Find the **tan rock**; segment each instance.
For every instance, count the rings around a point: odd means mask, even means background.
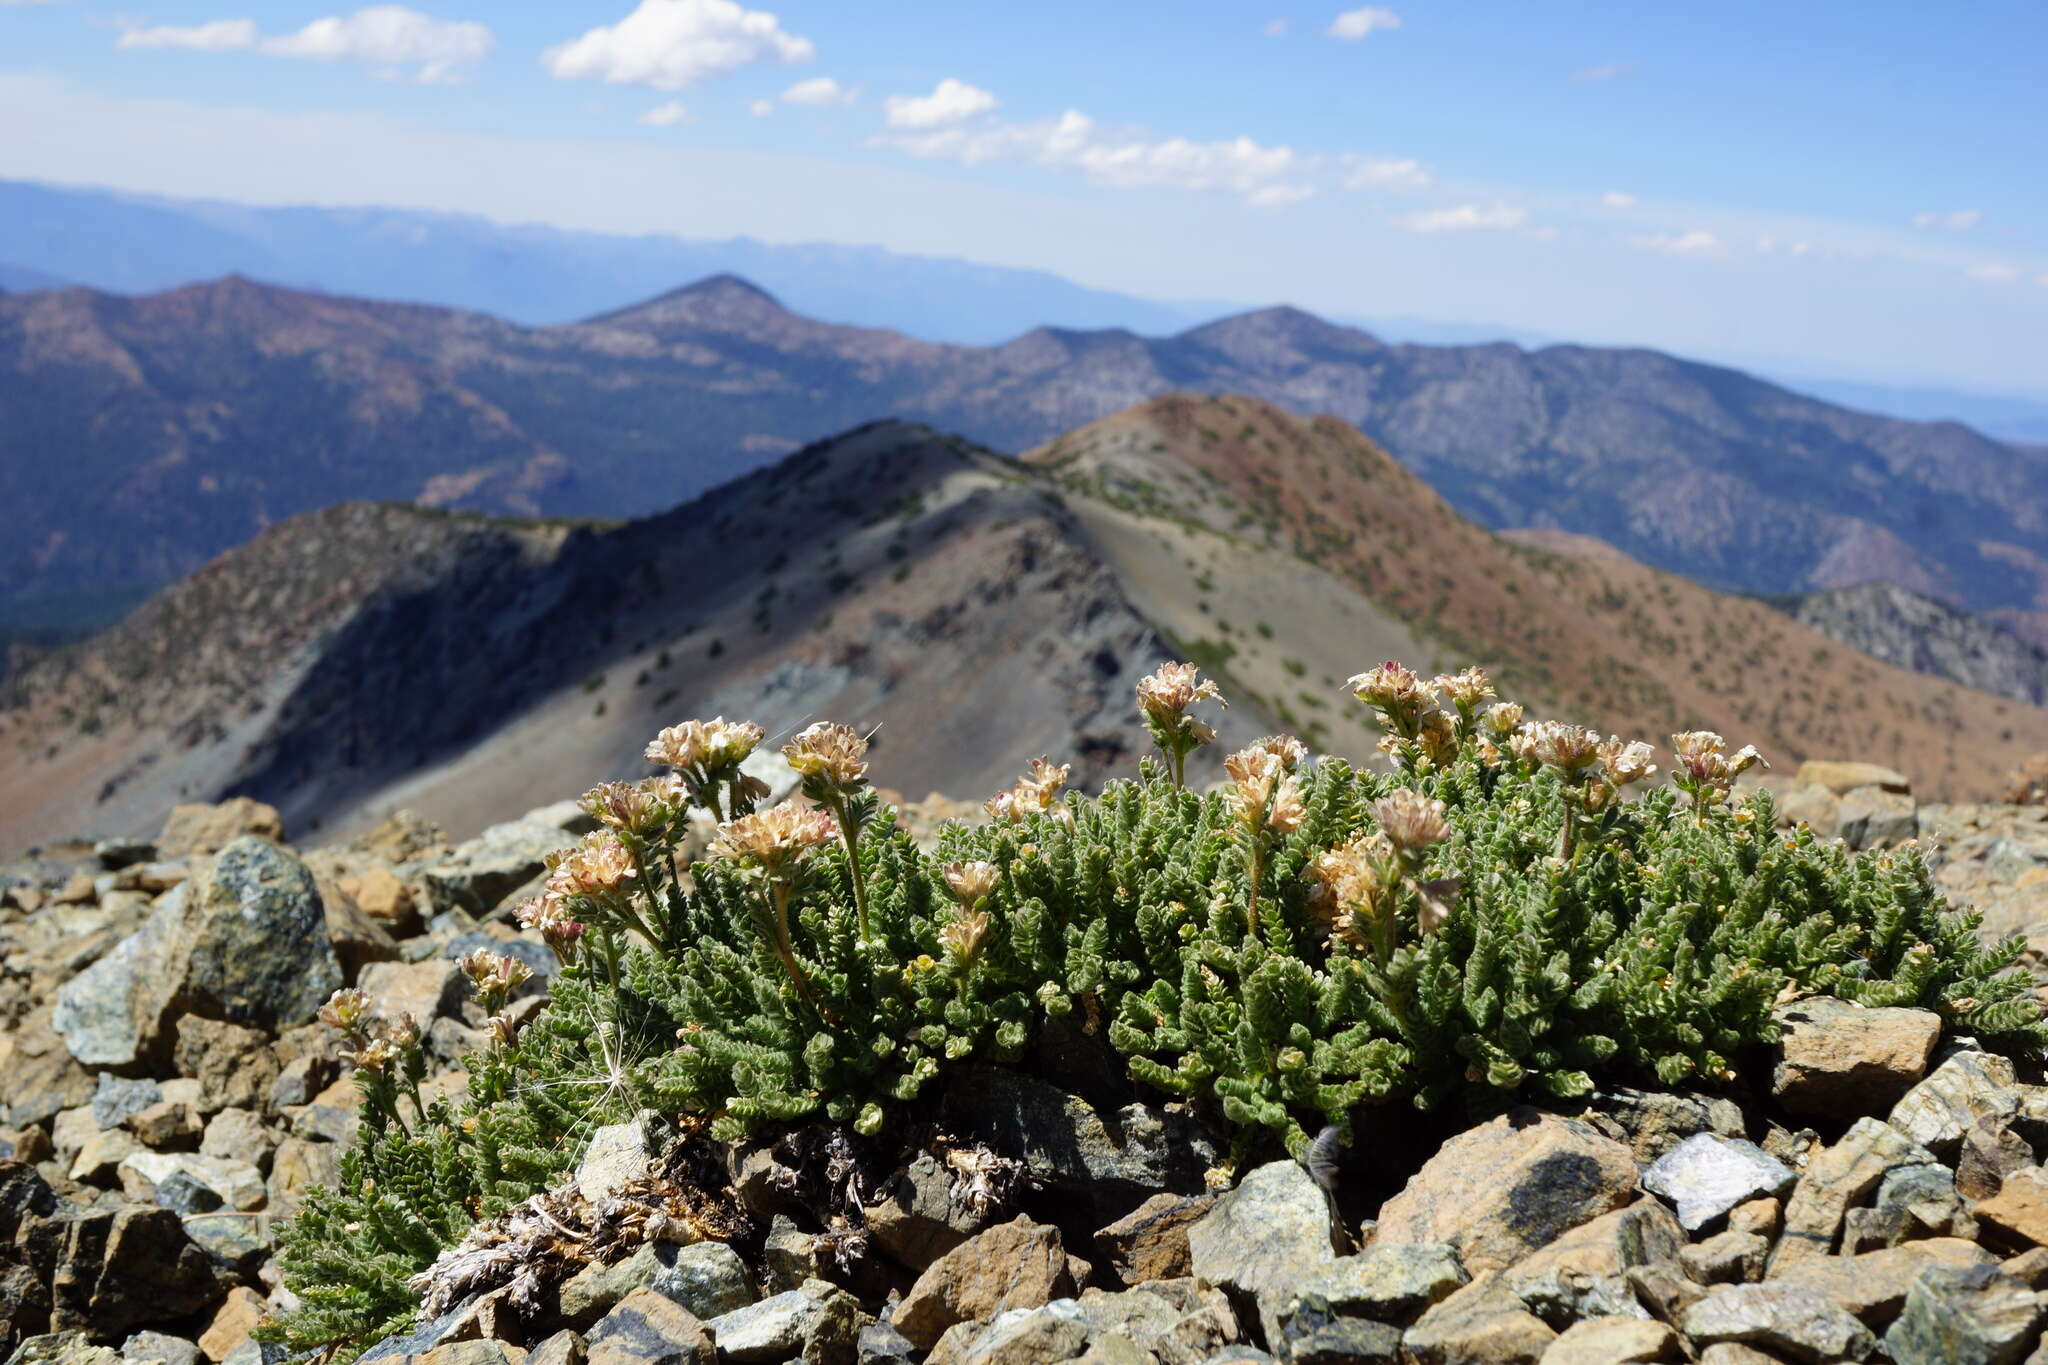
[[[1638,1191],[1637,1165],[1630,1148],[1600,1134],[1585,1123],[1552,1115],[1522,1113],[1502,1116],[1449,1140],[1380,1211],[1375,1242],[1448,1243],[1456,1248],[1467,1271],[1477,1277],[1509,1265],[1567,1232],[1631,1201]]]
[[[649,1287],[633,1291],[592,1328],[586,1339],[586,1365],[647,1365],[652,1361],[665,1365],[712,1365],[717,1357],[711,1334],[702,1322],[677,1303]]]
[[[94,1133],[85,1140],[69,1167],[69,1178],[82,1184],[110,1187],[118,1180],[117,1172],[121,1162],[143,1149],[135,1137],[120,1128]]]
[[[188,1103],[178,1100],[164,1099],[126,1117],[122,1122],[145,1145],[157,1151],[180,1151],[195,1148],[203,1132],[204,1124],[196,1109]]]
[[[453,961],[437,957],[415,963],[377,962],[364,968],[358,983],[368,996],[376,1016],[395,1023],[402,1015],[410,1014],[424,1031],[440,1015],[453,1013],[461,1000],[461,971]]]
[[[1833,1254],[1847,1209],[1863,1203],[1888,1171],[1902,1165],[1931,1163],[1934,1157],[1896,1130],[1872,1118],[1859,1119],[1838,1142],[1811,1157],[1786,1206],[1784,1231],[1772,1258],[1769,1275],[1776,1278],[1802,1259]]]
[[[352,894],[359,907],[367,914],[386,925],[395,934],[403,935],[415,932],[419,922],[413,891],[387,864],[373,863],[356,876],[347,880],[353,882]]]
[[[1797,781],[1821,786],[1838,797],[1860,787],[1876,787],[1889,792],[1911,794],[1911,783],[1905,775],[1877,764],[1811,759],[1802,763],[1797,774]]]
[[[155,844],[161,860],[215,852],[240,835],[251,834],[282,843],[285,829],[277,809],[246,797],[237,797],[215,805],[198,804],[175,806]]]
[[[1809,1258],[1772,1277],[1769,1283],[1815,1290],[1877,1331],[1897,1317],[1910,1286],[1923,1270],[1932,1265],[1962,1266],[1993,1262],[1994,1256],[1975,1243],[1955,1238],[1928,1238],[1854,1256]]]
[[[267,1306],[261,1295],[245,1286],[232,1289],[214,1314],[209,1326],[198,1339],[199,1350],[209,1361],[220,1362],[232,1351],[247,1340],[264,1315]]]
[[[2048,1170],[2035,1166],[2007,1175],[1997,1195],[1974,1203],[1973,1212],[1981,1227],[1986,1241],[2022,1251],[2030,1247],[2048,1246]]]
[[[1900,1008],[1865,1008],[1830,997],[1815,997],[1780,1007],[1773,1015],[1784,1029],[1772,1092],[1790,1113],[1812,1116],[1874,1113],[1889,1109],[1926,1074],[1941,1035],[1941,1018],[1930,1011]]]
[[[1469,1283],[1429,1309],[1402,1337],[1404,1356],[1421,1365],[1538,1365],[1559,1334],[1525,1308],[1519,1299],[1492,1276]]]
[[[1762,1279],[1771,1247],[1770,1240],[1757,1234],[1730,1229],[1686,1247],[1680,1253],[1680,1262],[1689,1275],[1703,1285],[1756,1282]]]
[[[1112,1263],[1125,1284],[1135,1285],[1147,1281],[1179,1278],[1192,1273],[1188,1230],[1214,1203],[1215,1196],[1188,1196],[1164,1193],[1151,1197],[1131,1213],[1097,1232],[1096,1242],[1109,1249]]]
[[[1598,1318],[1575,1323],[1553,1341],[1541,1358],[1542,1365],[1647,1365],[1680,1359],[1678,1338],[1670,1327],[1658,1322],[1621,1318]]]
[[[308,1141],[297,1138],[285,1138],[278,1146],[273,1158],[268,1182],[269,1206],[283,1217],[295,1213],[308,1188],[318,1185],[333,1185],[337,1175],[341,1149],[335,1143]]]
[[[1783,1205],[1777,1198],[1763,1198],[1744,1202],[1728,1214],[1728,1229],[1736,1231],[1752,1233],[1767,1239],[1775,1239],[1783,1227]]]
[[[1872,786],[1861,786],[1842,796],[1838,812],[1838,835],[1853,849],[1871,849],[1895,846],[1915,837],[1917,830],[1916,810],[1911,797]]]
[[[1775,809],[1778,821],[1787,827],[1806,826],[1822,837],[1830,837],[1839,824],[1839,798],[1825,787],[1811,783],[1798,782],[1776,798]]]
[[[1074,1291],[1058,1230],[1023,1217],[982,1231],[932,1264],[917,1280],[890,1319],[896,1330],[919,1347],[929,1350],[949,1327],[964,1321],[984,1321],[1013,1308],[1035,1308]]]
[[[261,1109],[278,1074],[278,1065],[267,1032],[233,1023],[190,1015],[178,1020],[174,1058],[180,1074],[198,1081],[203,1099],[201,1111],[209,1114],[224,1108]]]

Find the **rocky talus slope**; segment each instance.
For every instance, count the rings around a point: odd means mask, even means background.
[[[1982,618],[1970,616],[1933,599],[1889,583],[1869,583],[1786,599],[1771,599],[1795,619],[1829,637],[1887,662],[2035,705],[2048,701],[2048,653]]]
[[[1021,1070],[968,1074],[934,1100],[909,1150],[883,1149],[825,1127],[723,1150],[678,1115],[649,1114],[596,1134],[570,1183],[518,1210],[492,1233],[497,1255],[529,1277],[454,1291],[435,1280],[418,1329],[372,1347],[362,1359],[447,1365],[625,1365],[629,1362],[1160,1362],[1172,1365],[1700,1362],[1707,1365],[1886,1360],[1902,1365],[2048,1363],[2048,1087],[2041,1070],[1944,1037],[1935,1014],[1792,998],[1768,1086],[1713,1095],[1614,1089],[1555,1113],[1522,1108],[1469,1127],[1394,1113],[1364,1119],[1352,1150],[1237,1169],[1189,1111],[1150,1100],[1110,1073],[1069,1095]],[[419,817],[398,816],[349,843],[296,851],[276,810],[246,801],[181,808],[152,840],[53,847],[0,867],[0,1354],[16,1365],[274,1365],[279,1353],[250,1337],[266,1314],[290,1305],[272,1254],[277,1226],[335,1166],[358,1121],[347,1063],[313,1008],[343,982],[421,1023],[433,1063],[428,1094],[458,1092],[484,1020],[454,959],[482,946],[533,966],[515,1015],[544,1010],[553,956],[506,916],[583,817],[554,806],[455,846]],[[2048,923],[2048,818],[2037,808],[1916,804],[1904,776],[1872,765],[1811,762],[1782,786],[1782,812],[1871,848],[1915,837],[1936,847],[1945,883],[1994,908],[1992,930]],[[1084,1060],[1099,1043],[1077,1030],[1048,1044]],[[760,775],[781,790],[794,775],[770,763]]]

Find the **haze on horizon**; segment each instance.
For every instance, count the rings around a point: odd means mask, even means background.
[[[1165,300],[1289,301],[1327,316],[1411,317],[1606,344],[1638,344],[1780,372],[2048,396],[2048,186],[2030,170],[2044,121],[2037,74],[2048,10],[2017,2],[1939,15],[1895,5],[1672,9],[1599,4],[1556,15],[1508,5],[1073,5],[941,14],[910,4],[742,6],[730,0],[632,0],[481,8],[180,0],[113,16],[79,0],[0,0],[0,176],[257,204],[392,205],[591,231],[840,242],[1053,271],[1087,285]]]

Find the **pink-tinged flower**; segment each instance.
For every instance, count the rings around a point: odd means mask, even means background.
[[[1225,760],[1225,767],[1234,785],[1223,796],[1235,819],[1253,831],[1264,830],[1283,835],[1295,831],[1307,814],[1297,779],[1287,769],[1280,753],[1255,746],[1230,754]]]
[[[664,728],[645,750],[646,759],[677,769],[716,770],[738,764],[751,754],[766,736],[761,727],[751,722],[728,723],[720,717],[707,721],[691,720],[677,726]]]
[[[1726,741],[1716,732],[1696,731],[1672,735],[1672,743],[1683,773],[1675,774],[1680,786],[1692,792],[1697,802],[1707,804],[1726,799],[1737,777],[1751,766],[1761,764],[1768,767],[1754,746],[1746,746],[1732,754],[1726,753]]]
[[[943,872],[948,887],[956,901],[964,907],[970,908],[992,892],[999,878],[1000,871],[994,863],[977,860],[951,862],[944,867]]]
[[[500,1002],[532,976],[531,968],[518,959],[479,948],[458,959],[458,966],[480,997],[488,1001]]]
[[[820,778],[830,785],[844,789],[853,788],[865,778],[867,767],[864,758],[869,742],[851,728],[842,724],[815,723],[801,732],[782,748],[782,753],[796,772],[806,778]]]
[[[637,783],[609,782],[587,792],[579,803],[581,809],[605,826],[638,836],[651,834],[667,826],[687,804],[687,799],[678,800],[673,778],[659,778]]]
[[[991,925],[991,917],[986,911],[973,911],[965,913],[942,928],[938,935],[941,945],[962,965],[971,964],[978,956]]]
[[[1601,760],[1610,781],[1617,787],[1623,787],[1646,779],[1655,773],[1657,765],[1652,761],[1655,749],[1644,741],[1623,742],[1617,737],[1611,737],[1603,747]]]
[[[1443,674],[1436,677],[1430,685],[1435,692],[1448,699],[1462,712],[1467,713],[1482,700],[1496,695],[1492,682],[1482,670],[1476,667],[1469,667],[1455,674]]]
[[[984,803],[984,808],[995,821],[1006,823],[1018,823],[1033,815],[1066,815],[1062,793],[1071,772],[1071,765],[1051,763],[1049,757],[1041,756],[1030,761],[1027,775],[1019,780],[1009,792],[1001,793]]]
[[[1196,664],[1184,662],[1169,662],[1159,665],[1155,672],[1140,680],[1136,687],[1137,700],[1145,717],[1176,728],[1187,712],[1197,701],[1213,700],[1227,709],[1227,703],[1214,681],[1201,679]]]
[[[1601,760],[1604,741],[1597,731],[1557,721],[1538,721],[1525,724],[1510,738],[1509,747],[1524,762],[1557,769],[1570,778]]]
[[[359,988],[351,987],[338,990],[331,996],[328,1002],[317,1010],[317,1019],[347,1036],[355,1036],[365,1028],[369,1018],[370,1000],[366,992]]]
[[[1257,740],[1248,746],[1248,750],[1270,753],[1279,759],[1287,772],[1294,772],[1310,756],[1307,747],[1298,739],[1289,735],[1273,735]]]
[[[1433,685],[1420,679],[1411,669],[1396,661],[1388,661],[1367,672],[1355,675],[1348,680],[1347,685],[1355,697],[1375,708],[1393,711],[1404,711],[1424,705],[1433,705],[1436,699]]]
[[[1389,843],[1397,850],[1412,852],[1431,846],[1448,838],[1451,832],[1444,802],[1406,788],[1398,788],[1386,796],[1374,801],[1369,808]]]
[[[744,816],[720,825],[720,835],[707,852],[711,858],[746,861],[757,865],[772,874],[780,871],[807,850],[832,841],[837,835],[836,823],[826,811],[785,802],[767,811]]]
[[[1524,718],[1524,708],[1518,703],[1502,701],[1487,707],[1481,716],[1481,722],[1485,729],[1498,739],[1505,740],[1519,728]]]
[[[515,910],[515,917],[523,928],[539,932],[544,943],[563,964],[574,962],[586,926],[575,919],[559,899],[550,894],[524,903]]]
[[[629,889],[629,884],[637,880],[637,864],[631,850],[610,830],[600,830],[588,835],[576,847],[554,857],[547,884],[549,893],[561,899],[580,896],[601,899],[615,896]]]

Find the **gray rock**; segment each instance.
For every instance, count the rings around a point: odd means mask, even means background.
[[[1774,1277],[1805,1258],[1833,1254],[1847,1210],[1864,1202],[1891,1169],[1933,1162],[1933,1156],[1892,1127],[1865,1117],[1852,1125],[1839,1142],[1810,1158],[1785,1208],[1785,1228],[1772,1258],[1769,1274]]]
[[[1899,1167],[1887,1172],[1874,1198],[1874,1212],[1885,1213],[1896,1210],[1905,1214],[1928,1234],[1972,1238],[1977,1234],[1975,1224],[1957,1188],[1957,1174],[1942,1164],[1927,1163]]]
[[[1238,1320],[1224,1292],[1204,1286],[1187,1277],[1149,1283],[1140,1288],[1115,1292],[1092,1288],[1081,1292],[1078,1303],[1091,1328],[1088,1360],[1102,1363],[1129,1358],[1175,1362],[1198,1360],[1238,1337]]]
[[[861,1317],[858,1302],[847,1292],[823,1281],[811,1280],[801,1289],[779,1294],[719,1316],[708,1323],[721,1359],[740,1365],[769,1364],[800,1358],[806,1361],[852,1360]]]
[[[1644,1187],[1674,1203],[1680,1225],[1694,1233],[1750,1199],[1782,1195],[1798,1179],[1795,1172],[1746,1140],[1731,1139],[1703,1133],[1687,1139],[1655,1162],[1642,1174]]]
[[[88,1066],[127,1067],[164,1049],[166,1017],[176,996],[183,965],[179,949],[190,899],[189,882],[171,890],[141,927],[58,989],[51,1023],[75,1059]]]
[[[661,1268],[660,1254],[665,1248],[652,1243],[643,1243],[630,1256],[611,1264],[589,1263],[562,1284],[558,1291],[558,1304],[562,1318],[574,1326],[586,1326],[594,1322],[635,1290],[649,1285]],[[694,1315],[704,1317],[692,1309]]]
[[[604,1126],[594,1130],[576,1174],[576,1185],[584,1198],[594,1203],[616,1193],[630,1181],[648,1174],[649,1164],[662,1149],[666,1138],[665,1126],[660,1116],[650,1109],[621,1124]]]
[[[705,1242],[679,1248],[664,1248],[659,1267],[647,1285],[681,1305],[699,1318],[709,1321],[755,1302],[756,1294],[747,1267],[730,1246],[720,1242]]]
[[[444,1314],[417,1325],[409,1332],[385,1338],[369,1346],[357,1359],[357,1365],[370,1365],[379,1360],[423,1354],[444,1342],[452,1331],[468,1316],[478,1296],[473,1296],[452,1307]]]
[[[1057,1299],[1041,1307],[1012,1309],[998,1314],[987,1323],[963,1322],[951,1327],[931,1350],[925,1365],[1042,1365],[1075,1359],[1087,1346],[1092,1326],[1073,1299]]]
[[[1370,1247],[1361,1253],[1344,1256],[1303,1274],[1281,1295],[1315,1296],[1331,1311],[1339,1315],[1405,1325],[1469,1281],[1452,1247],[1445,1244],[1395,1244]]]
[[[1204,1174],[1220,1157],[1209,1133],[1187,1113],[1134,1103],[1105,1118],[1082,1099],[1016,1071],[980,1070],[965,1075],[946,1097],[944,1111],[949,1131],[958,1138],[983,1142],[1000,1155],[1022,1161],[1034,1180],[1045,1186],[1114,1200],[1165,1191],[1200,1193]]]
[[[1762,1279],[1772,1244],[1761,1235],[1730,1229],[1683,1248],[1680,1253],[1680,1261],[1687,1274],[1703,1285],[1757,1282]]]
[[[1673,1265],[1685,1243],[1685,1234],[1670,1209],[1654,1199],[1645,1199],[1608,1213],[1565,1232],[1502,1271],[1498,1281],[1548,1326],[1561,1330],[1578,1318],[1608,1316],[1640,1318],[1647,1315],[1629,1275],[1638,1269]]]
[[[290,1356],[289,1348],[280,1343],[264,1343],[249,1338],[233,1348],[222,1359],[219,1365],[282,1365]]]
[[[159,1365],[197,1365],[200,1353],[197,1345],[192,1341],[155,1331],[141,1331],[130,1335],[121,1347],[121,1359],[131,1365],[145,1365],[149,1362],[155,1362]]]
[[[1743,1138],[1746,1126],[1740,1107],[1723,1097],[1690,1095],[1617,1087],[1597,1093],[1588,1104],[1588,1118],[1597,1126],[1630,1145],[1640,1163],[1653,1162],[1689,1138],[1704,1132],[1730,1138]]]
[[[124,1189],[132,1198],[150,1200],[181,1213],[203,1213],[222,1207],[248,1212],[261,1207],[268,1196],[263,1176],[252,1163],[189,1153],[165,1153],[138,1151],[122,1159],[118,1168]],[[186,1196],[186,1207],[179,1207],[176,1201],[179,1179],[186,1187],[206,1192],[211,1201]]]
[[[1277,1312],[1286,1305],[1274,1301],[1307,1274],[1332,1264],[1346,1249],[1343,1232],[1334,1222],[1326,1194],[1299,1163],[1285,1159],[1253,1169],[1188,1231],[1192,1265],[1196,1278],[1223,1289],[1238,1301],[1256,1303],[1267,1341],[1274,1340],[1278,1329]]]
[[[268,1213],[250,1214],[242,1212],[211,1213],[202,1212],[184,1216],[182,1222],[187,1236],[206,1253],[216,1266],[239,1279],[251,1279],[270,1257],[276,1245],[271,1217]]]
[[[921,1152],[887,1189],[883,1202],[866,1208],[865,1215],[870,1235],[883,1251],[913,1271],[918,1271],[993,1221],[987,1211],[981,1212],[952,1198],[952,1178],[943,1164],[929,1152]]]
[[[90,1105],[93,1119],[98,1128],[103,1131],[119,1127],[125,1119],[146,1109],[162,1100],[165,1095],[156,1080],[122,1078],[103,1072],[98,1076],[96,1089]]]
[[[2001,1056],[1967,1048],[1957,1048],[1893,1107],[1888,1119],[1890,1125],[1939,1157],[1953,1158],[1957,1153],[1964,1133],[1985,1117],[2010,1118],[2021,1104],[2012,1062]]]
[[[708,1326],[670,1300],[644,1287],[628,1296],[592,1329],[586,1339],[586,1365],[712,1365],[719,1355]]]
[[[261,838],[246,834],[223,847],[193,896],[183,987],[197,1012],[269,1030],[306,1021],[343,984],[340,963],[329,940],[323,903],[313,876],[296,855]]]
[[[456,907],[481,916],[495,909],[502,900],[542,872],[547,854],[569,847],[575,839],[558,826],[542,822],[514,821],[490,827],[446,854],[402,871],[406,878],[421,885],[436,908]]]
[[[1295,1365],[1400,1365],[1403,1331],[1397,1326],[1341,1313],[1319,1294],[1312,1292],[1299,1296],[1280,1317],[1278,1338],[1271,1342]]]
[[[1837,814],[1837,833],[1853,850],[1893,847],[1914,837],[1917,832],[1916,809],[1912,796],[1865,785],[1851,790],[1841,796]]]
[[[498,955],[515,958],[527,967],[533,975],[512,992],[513,1001],[546,994],[550,984],[560,971],[560,964],[553,952],[544,945],[521,938],[502,939],[480,932],[455,936],[442,950],[443,958],[453,960],[479,949]],[[458,988],[463,997],[470,995],[465,981]]]
[[[2019,1365],[2036,1339],[2043,1306],[2025,1284],[1989,1264],[1962,1268],[1932,1267],[1922,1271],[1907,1293],[1903,1311],[1885,1336],[1885,1347],[1896,1365]]]
[[[912,1365],[923,1353],[884,1319],[870,1324],[861,1329],[856,1342],[858,1365]]]
[[[94,1344],[82,1331],[68,1331],[27,1337],[7,1360],[7,1365],[119,1365],[122,1357],[110,1347]]]
[[[1680,1329],[1698,1345],[1731,1342],[1760,1346],[1807,1362],[1862,1361],[1875,1349],[1875,1339],[1858,1320],[1815,1291],[1764,1284],[1745,1284],[1718,1289],[1685,1311]]]

